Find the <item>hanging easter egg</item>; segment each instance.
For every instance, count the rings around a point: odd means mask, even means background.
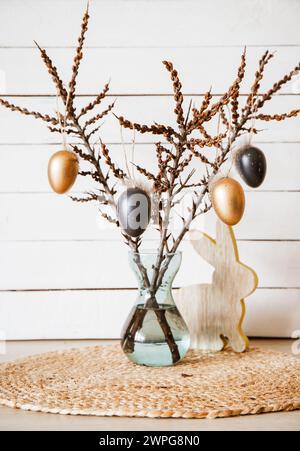
[[[120,196],[117,205],[117,212],[120,225],[124,232],[131,237],[138,237],[145,231],[150,221],[151,209],[151,201],[149,196],[146,191],[138,187],[133,187],[125,190]]]
[[[225,177],[217,181],[213,186],[211,192],[211,198],[213,207],[217,215],[225,224],[230,225],[234,225],[238,223],[241,219],[243,215],[245,206],[245,197],[243,189],[239,182],[231,178]]]
[[[259,148],[251,146],[248,146],[241,149],[237,154],[235,159],[236,167],[241,177],[247,185],[254,188],[259,187],[263,183],[266,173],[267,168],[267,164],[265,156],[263,152]]]
[[[79,166],[77,157],[74,153],[66,150],[62,150],[57,152],[52,155],[49,161],[48,166],[48,176],[49,184],[55,193],[62,194],[68,191],[72,186],[77,178]]]

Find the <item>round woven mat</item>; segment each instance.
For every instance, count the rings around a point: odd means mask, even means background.
[[[149,368],[135,365],[127,360],[118,345],[74,349],[61,352],[54,352],[28,358],[14,362],[0,365],[0,404],[21,409],[64,414],[81,415],[159,417],[210,418],[278,411],[300,409],[300,360],[286,354],[258,349],[253,349],[243,354],[236,354],[230,351],[212,354],[203,354],[198,351],[190,351],[185,360],[173,367],[159,368]]]

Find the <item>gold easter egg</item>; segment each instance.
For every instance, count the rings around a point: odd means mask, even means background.
[[[241,219],[243,215],[245,207],[245,196],[244,191],[240,183],[231,178],[225,177],[215,183],[212,188],[211,195],[212,205],[218,217],[226,224],[231,226],[237,224]]]
[[[74,153],[66,150],[62,150],[53,154],[50,159],[48,165],[48,176],[49,184],[55,193],[62,194],[68,191],[72,186],[77,178],[79,165],[78,164],[78,159]]]

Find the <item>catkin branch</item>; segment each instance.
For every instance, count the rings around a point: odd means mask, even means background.
[[[241,58],[240,66],[239,66],[237,78],[234,83],[233,88],[233,92],[231,98],[231,108],[232,122],[236,125],[238,121],[239,117],[239,103],[240,87],[245,75],[246,63],[246,48],[245,48]]]
[[[212,97],[211,89],[205,93],[204,98],[200,107],[199,113],[200,115],[205,111],[206,111],[210,104]]]
[[[257,101],[254,111],[256,111],[264,106],[265,102],[270,101],[274,94],[275,94],[288,82],[292,80],[292,78],[298,74],[299,74],[300,70],[300,61],[294,68],[294,69],[287,74],[280,80],[273,85],[272,88],[267,91],[262,97],[262,98]]]
[[[87,203],[93,201],[98,201],[98,196],[96,194],[92,193],[89,193],[84,197],[70,196],[70,199],[75,202],[82,203]]]
[[[54,125],[58,125],[59,123],[58,119],[57,119],[46,114],[43,114],[39,112],[31,111],[30,111],[26,108],[15,105],[5,100],[0,98],[0,104],[6,108],[12,111],[21,113],[22,114],[27,116],[31,116],[37,119],[40,119],[45,122],[50,123]]]
[[[134,164],[134,165],[138,171],[139,172],[143,175],[149,180],[155,181],[157,180],[156,176],[149,171],[142,167],[136,164]]]
[[[97,122],[107,115],[110,111],[114,108],[115,102],[111,104],[104,110],[104,111],[98,114],[87,121],[86,122],[84,125],[84,129],[85,129],[89,126]]]
[[[56,88],[58,91],[60,96],[64,103],[65,105],[67,102],[68,95],[67,90],[66,90],[60,77],[59,77],[57,69],[48,55],[45,49],[41,48],[36,41],[34,41],[36,45],[40,51],[41,57],[46,66],[48,70],[48,72],[51,76]]]
[[[178,73],[174,68],[172,63],[168,61],[163,61],[163,63],[166,68],[169,72],[171,76],[171,79],[173,83],[173,87],[174,99],[176,104],[175,109],[174,111],[177,117],[177,122],[180,127],[183,127],[185,122],[184,118],[183,107],[183,102],[182,85],[179,78]]]
[[[80,113],[77,118],[78,119],[82,116],[86,114],[94,108],[95,106],[100,105],[101,101],[105,98],[109,90],[109,83],[106,83],[102,91],[102,92],[99,93],[95,99],[86,106],[81,109]]]
[[[112,161],[110,156],[109,151],[107,147],[104,143],[101,143],[101,150],[106,163],[109,167],[117,179],[124,179],[126,176],[125,172],[122,170],[116,167],[116,166]]]
[[[67,100],[66,109],[70,117],[75,116],[74,100],[75,96],[76,82],[78,74],[80,64],[83,57],[83,46],[85,38],[85,35],[88,29],[89,14],[88,13],[88,6],[82,19],[81,30],[80,35],[78,39],[78,44],[75,55],[73,63],[72,71],[72,75],[71,79],[69,83],[69,91]]]
[[[257,72],[256,70],[254,82],[251,88],[251,91],[247,99],[246,107],[245,108],[247,112],[255,110],[254,109],[254,103],[256,99],[260,87],[260,83],[263,78],[264,74],[265,68],[269,61],[273,58],[274,54],[273,54],[268,51],[266,51],[261,58],[259,62],[259,66]]]
[[[270,115],[268,114],[259,114],[255,116],[255,118],[260,120],[267,121],[282,121],[288,118],[292,118],[298,116],[300,112],[300,109],[295,109],[287,113]]]
[[[131,122],[127,120],[122,116],[118,117],[116,116],[119,121],[120,125],[125,128],[138,131],[142,134],[149,133],[151,133],[155,135],[163,135],[167,137],[172,137],[172,135],[176,135],[176,133],[173,128],[169,126],[165,126],[160,124],[156,124],[149,126]]]

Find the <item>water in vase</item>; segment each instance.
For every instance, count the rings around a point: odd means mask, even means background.
[[[140,283],[137,302],[131,311],[123,330],[121,346],[123,350],[129,359],[135,363],[150,366],[165,366],[172,365],[180,361],[185,355],[189,347],[190,341],[188,329],[175,304],[172,295],[172,289],[171,285],[180,264],[181,258],[181,254],[175,254],[167,270],[164,278],[155,295],[154,299],[150,299],[148,290],[143,283]],[[149,279],[151,276],[151,269],[155,255],[147,254],[144,258],[139,256],[142,260],[143,266],[147,268]],[[138,275],[138,280],[142,282],[139,270],[136,270],[135,264],[132,264]]]

